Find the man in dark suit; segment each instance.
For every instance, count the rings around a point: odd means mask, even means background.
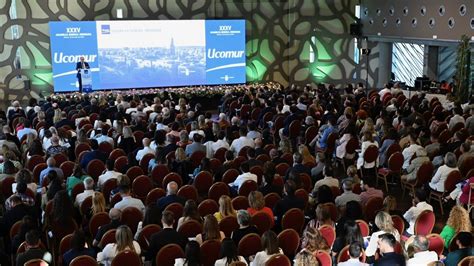
[[[293,208],[297,208],[303,210],[304,210],[305,206],[304,200],[295,196],[296,186],[295,182],[292,180],[287,180],[284,186],[284,192],[285,196],[280,200],[276,204],[273,209],[274,216],[276,217],[276,225],[278,229],[281,224],[281,222],[284,214],[289,210]]]
[[[98,159],[105,163],[107,159],[107,154],[106,154],[102,152],[98,149],[99,147],[97,140],[93,139],[90,140],[91,144],[92,151],[86,153],[83,157],[80,163],[83,169],[86,169],[89,162],[95,159]]]
[[[28,261],[34,259],[41,259],[45,261],[49,264],[53,263],[52,262],[52,255],[45,249],[41,248],[40,243],[39,232],[35,231],[36,230],[32,230],[26,233],[26,251],[22,253],[18,254],[16,261],[16,266],[24,265]]]
[[[303,157],[301,153],[297,152],[296,151],[293,155],[293,159],[294,163],[293,166],[288,169],[285,176],[285,179],[288,179],[289,173],[292,172],[299,175],[300,174],[304,173],[309,175],[310,177],[311,175],[311,169],[307,168],[304,164],[303,166]]]
[[[400,254],[395,253],[394,249],[397,242],[394,236],[390,233],[386,233],[379,236],[378,243],[378,247],[382,256],[376,261],[374,265],[379,266],[377,265],[398,266],[405,266],[406,262],[404,256]]]
[[[76,76],[78,80],[79,84],[79,92],[82,92],[82,81],[80,71],[82,69],[90,69],[90,67],[88,63],[84,61],[84,57],[82,55],[80,58],[80,62],[77,62],[76,65],[76,70],[78,71]]]
[[[149,243],[149,247],[145,255],[145,261],[152,261],[152,265],[156,265],[155,258],[160,249],[166,245],[171,244],[176,244],[180,246],[184,250],[188,239],[173,229],[175,219],[173,213],[169,211],[165,211],[162,215],[162,219],[161,220],[163,225],[163,229],[159,232],[152,235]]]
[[[185,199],[182,198],[177,195],[178,188],[178,184],[176,182],[172,181],[167,184],[167,196],[160,198],[157,202],[157,206],[160,211],[162,211],[169,205],[173,203],[179,203],[182,205],[186,204],[185,203]]]
[[[12,205],[11,209],[5,212],[3,216],[0,220],[0,227],[1,235],[5,237],[9,232],[10,228],[18,221],[22,220],[23,217],[27,215],[31,217],[36,220],[37,216],[34,209],[30,206],[24,204],[19,196],[13,195],[10,201]]]

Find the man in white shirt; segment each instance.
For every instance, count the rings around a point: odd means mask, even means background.
[[[230,147],[228,142],[224,140],[225,136],[225,132],[224,131],[220,131],[218,134],[218,139],[217,141],[212,143],[211,145],[213,153],[214,155],[216,151],[221,148],[224,148],[228,150]]]
[[[130,187],[128,186],[121,186],[120,189],[120,194],[122,198],[122,200],[114,205],[114,208],[119,209],[122,211],[127,207],[134,207],[138,209],[144,214],[145,214],[145,207],[142,201],[138,199],[134,198],[132,198],[130,191]]]
[[[23,137],[30,133],[34,135],[36,138],[38,135],[38,134],[36,130],[31,128],[31,122],[27,119],[25,119],[23,124],[24,126],[24,128],[18,131],[17,134],[18,139],[21,141]]]
[[[428,210],[433,211],[433,207],[425,201],[426,199],[426,193],[422,188],[418,188],[415,192],[415,194],[413,200],[413,206],[409,209],[407,211],[403,216],[405,220],[409,222],[409,227],[406,231],[409,235],[413,235],[414,234],[414,230],[415,222],[419,215],[419,214],[425,210]]]
[[[142,143],[144,148],[138,151],[136,156],[136,160],[139,162],[146,154],[155,154],[155,152],[150,146],[150,139],[148,138],[143,138]]]
[[[83,182],[85,188],[84,192],[81,193],[77,195],[75,201],[75,205],[76,207],[80,207],[86,198],[90,196],[93,196],[94,192],[94,180],[90,177],[86,177]]]
[[[247,131],[245,127],[240,127],[239,132],[240,137],[237,139],[233,140],[233,141],[230,147],[230,150],[233,151],[235,156],[238,156],[238,154],[243,147],[248,146],[254,148],[255,146],[254,140],[246,136],[247,135]]]
[[[412,134],[409,134],[409,146],[404,149],[403,150],[402,154],[404,158],[404,162],[402,167],[405,171],[407,169],[413,156],[419,148],[420,149],[424,149],[423,147],[417,144],[416,138],[417,138],[415,134],[414,133],[410,133]]]
[[[103,134],[102,130],[103,129],[99,128],[95,130],[96,135],[93,138],[97,140],[98,144],[103,143],[101,142],[106,142],[110,143],[114,148],[114,142],[113,138],[110,137],[106,135],[108,134]]]
[[[258,176],[249,172],[249,166],[247,162],[243,162],[245,163],[242,163],[240,168],[242,172],[243,173],[239,175],[234,182],[229,184],[230,187],[236,189],[236,191],[237,193],[243,183],[248,180],[252,180],[253,181],[258,182]]]
[[[349,247],[349,251],[350,259],[344,262],[341,262],[336,265],[340,266],[367,266],[370,264],[363,263],[359,260],[362,255],[363,250],[361,246],[358,242],[352,242]]]
[[[333,172],[333,170],[331,166],[326,165],[323,170],[323,172],[324,178],[316,182],[313,190],[317,192],[320,186],[325,185],[329,186],[330,187],[338,187],[339,189],[339,180],[333,177],[332,178]]]
[[[465,120],[463,116],[463,111],[461,108],[457,107],[455,107],[454,110],[454,116],[450,118],[449,123],[449,129],[452,130],[452,129],[456,124],[461,123],[465,124]]]
[[[409,266],[427,265],[431,262],[436,261],[438,261],[438,256],[436,252],[434,251],[430,251],[428,250],[429,246],[429,242],[425,236],[424,236],[419,235],[415,236],[413,241],[412,244],[411,244],[415,252],[412,258],[408,260],[406,265]]]
[[[114,171],[114,165],[115,161],[110,159],[109,159],[106,161],[106,165],[107,169],[103,174],[99,176],[98,181],[98,187],[101,188],[106,181],[110,179],[117,179],[119,175],[122,175],[122,173]]]
[[[354,201],[361,202],[361,196],[352,192],[353,184],[354,183],[350,180],[346,180],[344,181],[343,182],[343,188],[344,192],[340,195],[335,198],[335,205],[339,208],[345,208],[346,204],[350,201]]]

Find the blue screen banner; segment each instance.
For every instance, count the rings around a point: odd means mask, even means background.
[[[55,92],[78,91],[76,64],[81,56],[85,56],[85,61],[89,63],[93,85],[91,90],[198,85],[245,83],[245,20],[188,20],[126,21],[117,21],[75,22],[49,22],[50,33],[54,88]]]

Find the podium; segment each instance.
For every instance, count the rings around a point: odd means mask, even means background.
[[[92,73],[90,69],[80,69],[80,75],[82,86],[82,92],[87,92],[87,93],[92,91]]]

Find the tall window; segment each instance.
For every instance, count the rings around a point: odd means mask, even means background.
[[[408,86],[414,86],[414,82],[416,78],[423,75],[424,45],[409,43],[393,43],[392,66],[392,72],[394,73],[396,81],[400,81],[405,82]]]

